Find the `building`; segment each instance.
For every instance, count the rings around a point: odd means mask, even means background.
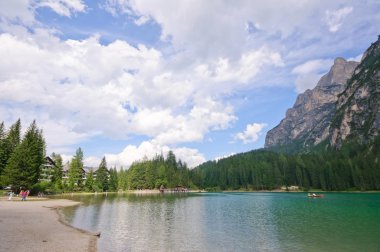
[[[44,162],[41,166],[40,170],[40,174],[39,181],[46,181],[50,182],[52,178],[54,171],[55,168],[57,167],[54,161],[48,156],[46,156]]]

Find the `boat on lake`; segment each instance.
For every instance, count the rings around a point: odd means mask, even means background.
[[[312,193],[308,193],[308,197],[311,198],[323,198],[324,196],[324,194],[318,194]]]

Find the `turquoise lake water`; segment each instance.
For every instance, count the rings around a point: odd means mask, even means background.
[[[188,193],[190,194],[148,195],[114,194],[91,196],[75,196],[71,199],[82,201],[82,205],[61,210],[67,221],[77,227],[93,231],[101,231],[101,236],[98,241],[98,251],[332,251],[336,252],[343,251],[380,251],[380,193],[326,193],[324,198],[307,198],[307,193]]]

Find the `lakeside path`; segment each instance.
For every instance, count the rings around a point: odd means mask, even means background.
[[[84,251],[95,252],[97,249],[97,237],[93,234],[89,232],[72,227],[61,219],[57,209],[63,207],[76,205],[80,203],[63,199],[34,200],[22,201],[17,200],[11,201],[7,201],[4,197],[0,199],[0,251],[8,251],[17,252],[26,251],[31,252],[50,251],[55,252],[66,251]]]

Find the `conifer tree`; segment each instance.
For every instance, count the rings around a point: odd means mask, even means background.
[[[6,153],[6,149],[5,142],[6,136],[5,131],[4,124],[5,123],[1,122],[0,127],[0,177],[6,165],[7,160]]]
[[[21,122],[19,118],[10,128],[9,132],[7,133],[5,132],[4,123],[1,124],[0,129],[0,161],[0,175],[2,174],[9,159],[13,152],[20,143],[21,127]]]
[[[118,190],[123,190],[123,191],[127,189],[128,188],[127,185],[127,179],[128,181],[127,174],[128,176],[127,171],[124,170],[122,166],[120,170],[118,173]]]
[[[86,181],[85,186],[86,190],[90,192],[94,191],[94,173],[92,169],[91,169],[87,175],[86,177]]]
[[[78,148],[75,155],[72,159],[68,173],[68,183],[69,189],[73,190],[74,189],[80,189],[82,185],[83,165],[83,153],[81,149],[82,148]]]
[[[42,131],[38,130],[35,120],[33,121],[27,130],[21,143],[16,146],[9,159],[2,176],[3,180],[6,184],[10,184],[16,187],[22,186],[30,189],[38,180],[42,163],[43,165],[45,154],[45,142],[42,135]],[[18,121],[15,128],[11,130],[9,134],[15,134],[9,138],[16,143],[20,127],[19,121]]]
[[[63,163],[61,155],[53,153],[52,154],[52,158],[55,164],[55,165],[52,176],[52,183],[59,187],[60,189],[62,186],[63,166]]]
[[[96,172],[96,183],[99,189],[103,191],[107,191],[109,188],[109,180],[108,182],[109,176],[109,172],[107,168],[106,158],[104,157],[103,157],[98,169]]]
[[[109,190],[112,191],[117,191],[118,187],[118,176],[116,168],[111,168],[109,174]]]

